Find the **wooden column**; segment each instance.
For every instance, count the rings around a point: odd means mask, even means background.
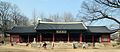
[[[36,38],[37,40],[38,43],[38,34]]]
[[[30,43],[29,38],[29,34],[28,37],[28,43]]]
[[[101,35],[101,43],[103,43],[103,35]]]
[[[93,47],[95,47],[95,38],[93,34],[92,37]]]
[[[110,35],[108,35],[108,43],[110,43]]]
[[[69,37],[70,34],[68,32],[68,41],[69,43],[70,35]]]
[[[18,35],[19,39],[18,43],[20,43],[20,34],[19,37]]]
[[[94,35],[92,35],[92,41],[94,44]]]
[[[20,42],[20,34],[19,36],[19,44]]]
[[[12,43],[11,38],[11,33],[10,36],[10,43]]]
[[[40,32],[40,42],[42,42],[42,34]]]
[[[84,37],[84,42],[86,42],[85,38],[85,34],[83,37]]]
[[[52,41],[54,42],[55,40],[55,34],[53,33]]]
[[[82,32],[80,35],[80,42],[82,42]]]

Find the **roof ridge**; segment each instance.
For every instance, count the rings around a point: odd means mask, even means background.
[[[84,23],[82,22],[39,22],[41,23],[52,24],[75,24]]]
[[[86,26],[89,27],[107,27],[105,26]]]
[[[13,26],[16,27],[35,27],[33,26]]]

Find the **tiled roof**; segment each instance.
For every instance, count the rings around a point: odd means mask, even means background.
[[[16,27],[14,27],[10,30],[6,32],[11,33],[35,33],[36,31],[33,26],[31,27],[30,25],[30,27],[18,26]]]
[[[94,33],[112,33],[111,29],[110,31],[106,26],[87,26],[89,32]]]
[[[83,23],[79,22],[63,22],[65,23],[61,22],[48,22],[50,23],[46,22],[48,23],[40,23],[36,26],[38,27],[32,27],[34,26],[30,27],[24,27],[22,26],[14,27],[10,30],[6,32],[9,33],[36,33],[36,30],[48,30],[46,31],[51,30],[85,30],[90,33],[114,33],[105,26],[85,26]]]
[[[61,30],[86,30],[87,29],[85,25],[83,23],[79,22],[63,22],[65,23],[61,22],[52,22],[50,23],[40,23],[37,25],[36,30],[58,30],[56,29]]]

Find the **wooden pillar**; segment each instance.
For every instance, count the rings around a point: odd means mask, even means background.
[[[69,37],[70,34],[68,32],[68,41],[69,43],[70,35]]]
[[[10,43],[12,43],[11,38],[11,33],[10,36]]]
[[[84,37],[84,42],[86,42],[85,38],[85,34],[83,37]]]
[[[16,38],[15,39],[17,38],[18,39],[14,42],[19,43],[20,42],[20,38],[19,35],[15,35]]]
[[[29,34],[28,37],[28,43],[30,43],[29,38]]]
[[[108,35],[108,43],[110,43],[110,35]]]
[[[80,42],[82,42],[82,32],[80,35]]]
[[[101,43],[103,43],[103,35],[101,35]]]
[[[94,35],[92,35],[92,41],[94,44]]]
[[[42,42],[42,34],[40,32],[40,42]]]
[[[20,35],[18,36],[19,38],[18,43],[20,43]]]
[[[36,38],[36,39],[38,43],[38,34]]]
[[[52,41],[54,42],[55,40],[55,34],[53,33]]]

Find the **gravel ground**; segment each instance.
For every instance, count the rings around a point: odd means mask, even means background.
[[[120,52],[120,49],[110,48],[96,49],[44,49],[34,48],[20,47],[10,47],[4,46],[0,46],[0,52]]]
[[[18,49],[16,49],[6,48],[0,47],[0,52],[32,52],[30,51]]]

